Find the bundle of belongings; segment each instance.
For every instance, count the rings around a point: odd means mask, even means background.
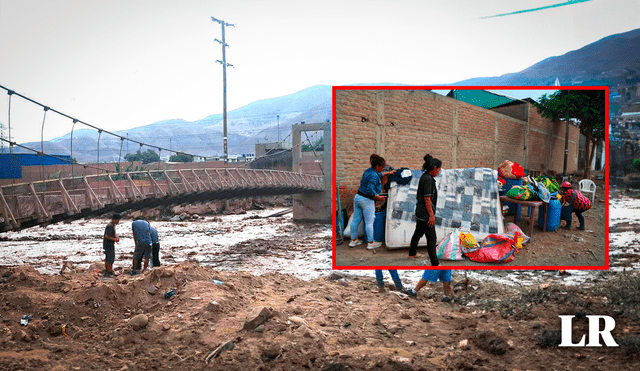
[[[439,259],[446,260],[464,260],[466,257],[475,262],[484,263],[505,263],[514,260],[515,254],[522,248],[522,244],[527,242],[531,239],[524,234],[518,226],[513,223],[507,223],[504,234],[491,234],[487,236],[479,244],[471,233],[460,232],[457,228],[439,243],[436,250]]]
[[[457,229],[471,232],[477,238],[481,239],[491,234],[504,232],[504,228],[497,184],[497,171],[489,168],[467,168],[465,169],[443,169],[435,179],[438,193],[435,216],[435,226],[437,236],[445,236]],[[423,172],[419,170],[411,170],[412,176],[411,181],[405,185],[397,184],[389,189],[385,228],[385,244],[389,250],[409,247],[411,238],[416,228],[415,210],[417,201],[416,197],[419,180]],[[418,246],[426,246],[426,236],[419,241]]]
[[[531,177],[527,177],[523,179],[523,186],[513,186],[507,191],[506,196],[519,200],[525,201],[532,200],[541,200],[547,203],[549,202],[551,197],[550,190],[546,187],[544,183],[535,179]]]
[[[498,166],[498,172],[500,177],[510,179],[519,179],[524,177],[525,175],[523,167],[516,162],[512,162],[507,160],[505,160],[502,164]]]

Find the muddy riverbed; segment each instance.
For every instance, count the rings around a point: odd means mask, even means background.
[[[274,218],[269,216],[287,209],[283,207],[264,210],[250,210],[239,214],[206,216],[186,221],[151,221],[159,233],[161,245],[161,261],[168,264],[194,260],[205,266],[228,271],[244,271],[257,275],[275,272],[292,275],[303,280],[310,280],[331,273],[332,237],[331,226],[323,224],[293,223],[291,212]],[[65,260],[85,269],[92,263],[103,261],[102,236],[107,220],[95,218],[6,233],[0,235],[0,257],[2,265],[13,266],[28,264],[41,273],[52,274],[59,272]],[[634,193],[612,188],[609,211],[609,245],[610,271],[621,271],[625,269],[638,269],[640,265],[640,238],[637,233],[640,229],[640,200]],[[567,284],[577,284],[602,279],[609,271],[597,270],[571,270],[561,273],[557,270],[530,271],[498,270],[481,270],[477,271],[456,271],[453,276],[470,277],[510,285],[529,285],[551,278]],[[122,241],[116,245],[116,272],[127,272],[130,266],[134,247],[129,220],[124,219],[116,230]],[[402,278],[410,285],[414,285],[422,274],[422,270],[409,270],[401,272]],[[343,273],[358,276],[372,276],[374,271],[366,270],[348,270]]]

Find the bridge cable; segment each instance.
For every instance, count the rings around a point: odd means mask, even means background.
[[[128,138],[90,124],[88,123],[70,116],[55,109],[46,106],[34,100],[16,92],[5,87],[0,84],[0,89],[3,89],[24,99],[32,103],[52,111],[62,116],[70,119],[80,123],[96,130],[101,130],[107,134],[116,137],[120,138],[122,140],[127,140],[131,142],[139,144],[141,146],[147,146],[152,148],[163,149],[168,151],[171,153],[180,153],[176,151],[158,146],[149,144],[136,140]],[[188,153],[184,152],[180,152],[185,154],[195,156],[195,155]],[[205,156],[199,156],[202,157],[207,157]]]
[[[97,151],[97,164],[99,167],[100,149],[100,140],[102,132],[102,130],[98,130],[98,134]],[[97,171],[96,174],[99,174],[99,171]]]
[[[73,119],[72,129],[70,137],[71,137],[70,142],[70,149],[71,155],[70,153],[71,159],[71,178],[75,177],[74,176],[74,162],[75,162],[73,158],[73,136],[75,125],[78,121],[79,120]]]
[[[121,154],[124,140],[124,138],[121,138],[121,142],[119,155],[118,160],[118,169],[120,170],[120,163],[122,162],[122,158]],[[119,174],[121,172],[119,171],[118,171]]]
[[[9,140],[10,160],[10,164],[12,164],[17,163],[17,162],[14,157],[13,150],[13,146],[11,140],[11,101],[12,95],[15,93],[11,90],[8,90],[7,93],[9,97],[8,100],[8,120]],[[16,178],[12,177],[12,184],[15,185],[15,179]]]
[[[11,145],[19,147],[29,151],[35,152],[36,154],[40,153],[42,155],[53,158],[57,159],[64,162],[70,162],[69,159],[68,159],[58,156],[46,153],[43,153],[39,151],[14,142],[12,142],[6,139],[0,137],[0,141],[1,140],[10,144]],[[110,171],[109,169],[103,168],[98,167],[90,165],[83,165],[84,168],[98,169],[98,170],[106,172],[104,173],[109,173]]]
[[[286,142],[284,141],[291,136],[290,132],[289,135],[279,142],[277,142],[278,147],[277,148],[273,148],[271,149],[261,156],[255,158],[252,161],[239,165],[238,168],[241,167],[246,166],[258,160],[258,159],[267,157],[274,156],[280,153],[280,152],[275,153],[271,154],[269,154],[277,149],[280,149],[280,143]],[[290,148],[292,149],[300,145]]]
[[[41,130],[41,153],[44,153],[43,138],[43,134],[46,118],[47,112],[50,108],[45,106],[44,108],[44,112]],[[40,153],[38,153],[38,159],[40,164],[41,172],[41,180],[44,186],[44,163]],[[49,185],[45,185],[45,191],[47,190],[48,186]],[[43,192],[43,194],[43,204],[44,202],[44,198],[45,196]]]

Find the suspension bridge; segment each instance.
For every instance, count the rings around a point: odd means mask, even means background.
[[[1,231],[18,230],[37,225],[47,224],[99,215],[109,212],[122,212],[127,210],[153,207],[165,204],[176,204],[259,196],[282,195],[325,191],[324,182],[322,176],[317,176],[285,171],[232,168],[219,169],[173,170],[112,173],[0,186],[0,197],[2,221]]]
[[[101,166],[99,160],[95,165],[85,164],[75,165],[97,170],[95,174],[78,176],[71,170],[71,176],[54,178],[44,175],[44,167],[40,164],[43,174],[40,180],[16,182],[0,186],[0,232],[20,230],[25,228],[100,215],[111,212],[121,212],[164,205],[190,203],[259,196],[294,195],[294,220],[320,220],[326,222],[330,220],[331,198],[330,176],[331,162],[331,123],[294,125],[292,130],[293,150],[293,171],[244,168],[240,167],[208,168],[197,166],[190,168],[116,172]],[[300,148],[301,140],[300,132],[324,130],[326,145],[322,154],[322,161],[316,160],[323,175],[313,175],[303,171]],[[9,93],[9,134],[11,127],[10,97],[16,95],[44,108],[43,131],[48,110],[73,120],[73,124],[79,123],[84,124],[98,131],[99,135],[104,133],[118,137],[122,142],[129,141],[158,150],[165,150],[179,154],[188,154],[133,140],[91,125],[30,99],[0,85]],[[46,156],[60,159],[57,155],[45,153],[41,134],[41,147],[39,151],[2,138],[3,142],[8,143],[11,150],[15,147],[34,152],[39,156]]]

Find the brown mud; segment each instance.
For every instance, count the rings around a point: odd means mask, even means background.
[[[94,273],[98,265],[86,270],[70,269],[59,275],[41,275],[30,267],[0,268],[0,370],[151,370],[155,369],[180,370],[436,370],[496,370],[626,370],[637,369],[639,319],[610,306],[602,288],[568,287],[547,282],[525,290],[478,282],[455,282],[457,300],[452,303],[443,303],[441,285],[427,285],[414,300],[389,288],[380,294],[373,279],[345,276],[339,272],[306,282],[290,276],[273,273],[258,277],[245,273],[227,273],[200,266],[194,261],[157,268],[137,276],[122,275],[107,280]],[[613,337],[623,346],[616,348],[557,348],[561,314],[576,314],[579,319],[574,322],[574,343],[587,331],[586,314],[608,314],[617,318]],[[20,319],[27,314],[34,316],[27,326],[20,326]],[[174,289],[176,294],[167,300],[163,294]],[[223,281],[223,285],[215,284],[212,279]]]

